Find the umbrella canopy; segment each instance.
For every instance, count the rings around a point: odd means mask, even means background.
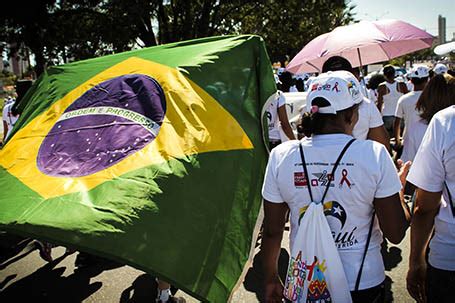
[[[344,57],[350,61],[353,67],[375,63],[389,60],[393,58],[426,48],[431,47],[434,37],[425,31],[405,22],[397,20],[382,20],[380,21],[365,21],[345,26],[338,27],[328,33],[318,36],[307,44],[291,61],[287,66],[287,70],[293,73],[312,72],[317,72],[321,71],[323,63],[330,57],[336,55]]]
[[[436,55],[443,55],[447,54],[451,52],[455,52],[455,42],[451,42],[443,44],[442,44],[435,47],[434,52]]]

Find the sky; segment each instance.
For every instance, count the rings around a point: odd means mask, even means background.
[[[393,19],[398,19],[412,24],[436,36],[438,35],[438,14],[446,18],[446,41],[450,41],[454,38],[455,26],[455,0],[351,0],[351,3],[356,5],[355,11],[355,20],[368,20]]]

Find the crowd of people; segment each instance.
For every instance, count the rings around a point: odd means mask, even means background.
[[[455,207],[452,198],[455,191],[455,79],[452,71],[442,64],[434,66],[414,65],[406,76],[407,81],[397,81],[395,68],[389,65],[384,67],[382,73],[374,74],[365,85],[357,67],[353,68],[347,59],[335,55],[326,61],[321,74],[305,79],[303,86],[306,90],[306,105],[297,126],[297,141],[292,134],[283,142],[271,141],[271,151],[262,190],[264,201],[264,227],[262,249],[265,278],[265,296],[267,302],[281,302],[287,292],[278,275],[277,262],[285,225],[289,217],[291,227],[290,240],[291,251],[305,219],[305,212],[311,203],[332,205],[327,218],[350,290],[353,302],[383,302],[385,294],[385,274],[380,248],[383,237],[396,245],[402,241],[409,225],[411,229],[411,248],[408,273],[406,278],[408,292],[418,302],[452,302],[451,286],[455,280]],[[281,93],[277,95],[277,105],[271,111],[285,107],[285,94]],[[277,76],[279,88],[288,89],[287,77]],[[271,122],[269,132],[279,127],[280,117]],[[349,235],[349,242],[343,235]]]
[[[274,76],[279,90],[267,110],[270,156],[265,175],[262,193],[264,200],[264,220],[261,252],[264,266],[265,298],[267,302],[282,302],[285,293],[284,286],[278,275],[277,262],[286,221],[290,220],[291,229],[290,240],[292,250],[302,219],[309,204],[330,202],[330,212],[337,215],[327,218],[349,287],[353,302],[383,302],[385,294],[385,272],[380,250],[383,238],[395,244],[400,243],[411,225],[411,249],[407,285],[410,294],[417,302],[447,302],[451,300],[450,287],[455,279],[455,209],[452,196],[455,192],[455,79],[452,71],[442,64],[434,66],[416,65],[411,68],[404,81],[397,81],[395,68],[389,65],[365,81],[358,68],[353,68],[348,60],[338,55],[326,60],[319,75],[293,75],[279,68]],[[17,104],[30,86],[18,88],[16,100],[8,99],[3,110],[4,141],[6,141],[20,114]],[[286,107],[286,92],[305,92],[306,104],[295,130],[290,125]],[[171,292],[169,283],[159,280],[157,302],[178,302]],[[51,244],[36,241],[41,257],[47,261],[52,261]],[[77,262],[82,266],[91,256],[80,252]]]

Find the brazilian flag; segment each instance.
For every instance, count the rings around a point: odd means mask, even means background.
[[[143,49],[52,67],[45,72],[25,96],[26,106],[9,139],[0,152],[0,229],[40,239],[116,260],[154,274],[202,300],[224,302],[228,300],[241,275],[250,253],[254,229],[261,204],[260,192],[267,155],[262,136],[261,110],[268,97],[276,91],[271,66],[261,37],[248,35],[206,38]]]

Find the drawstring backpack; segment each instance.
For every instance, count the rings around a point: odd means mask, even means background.
[[[311,201],[299,224],[298,230],[291,250],[291,254],[285,283],[284,296],[289,300],[293,302],[333,302],[337,303],[352,302],[350,290],[338,252],[329,226],[324,214],[323,203],[331,184],[332,178],[329,179],[321,199],[318,203],[313,199],[307,166],[305,160],[302,145],[300,144],[300,153],[308,190]],[[374,219],[374,212],[373,217],[370,227],[365,250],[356,282],[355,290],[358,290],[362,270],[371,236]],[[333,167],[331,176],[334,176],[336,170],[342,158],[349,147],[356,139],[352,139],[344,146]]]

